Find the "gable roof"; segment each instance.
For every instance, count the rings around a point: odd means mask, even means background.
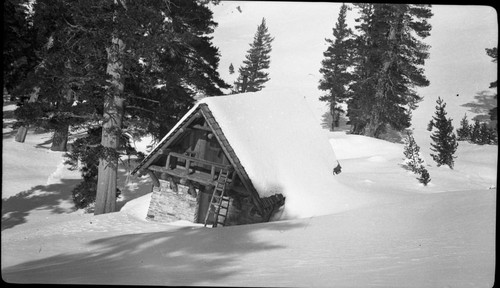
[[[334,205],[344,205],[342,201],[343,197],[339,191],[349,191],[337,183],[332,171],[337,164],[337,158],[318,120],[314,115],[304,96],[293,91],[276,91],[256,92],[204,98],[194,105],[133,172],[133,173],[152,162],[155,154],[182,132],[181,128],[193,121],[195,116],[203,115],[215,133],[228,158],[239,174],[248,179],[249,191],[257,194],[261,199],[275,195],[283,194],[286,198],[285,212],[289,208],[289,214],[306,217],[315,213],[318,205],[326,208],[317,210],[319,214],[328,209],[326,202],[339,202]]]
[[[270,208],[275,202],[279,202],[280,199],[271,198],[268,202],[266,198],[263,202],[260,196],[253,185],[241,162],[223,132],[206,103],[199,103],[189,111],[171,130],[132,172],[132,175],[141,169],[150,165],[161,153],[162,148],[167,147],[177,136],[183,132],[183,127],[185,127],[198,117],[203,116],[214,134],[226,156],[237,174],[238,174],[243,185],[251,194],[254,201],[258,202],[257,206],[260,211],[261,206],[264,209]]]

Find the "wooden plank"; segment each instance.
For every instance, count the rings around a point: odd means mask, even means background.
[[[232,168],[232,166],[230,165],[226,165],[218,163],[205,160],[204,159],[196,158],[188,156],[174,152],[170,152],[172,153],[168,154],[181,159],[185,159],[187,161],[196,162],[201,164],[214,166],[214,167],[222,169],[231,170]]]
[[[205,131],[211,132],[213,131],[209,128],[211,127],[206,126],[202,126],[198,124],[194,125],[193,124],[192,128]]]
[[[210,179],[210,174],[201,173],[191,174],[187,174],[185,170],[183,169],[168,169],[160,166],[152,165],[151,164],[148,169],[168,174],[169,175],[184,179],[190,180],[205,185],[216,185],[216,181]]]

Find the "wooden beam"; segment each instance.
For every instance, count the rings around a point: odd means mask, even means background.
[[[214,185],[215,187],[216,181],[211,179],[208,173],[207,176],[203,178],[199,177],[198,178],[196,174],[186,174],[184,170],[180,171],[178,170],[168,169],[164,167],[154,165],[150,165],[148,169],[159,172],[166,173],[169,175],[176,177],[180,179],[185,179],[189,180],[205,185]]]
[[[194,125],[193,124],[192,128],[205,131],[210,132],[211,132],[213,131],[209,128],[211,127],[203,126],[202,126],[198,124]]]
[[[172,151],[173,150],[166,148],[162,148],[158,150],[158,154],[162,154],[165,155],[170,154],[168,153]]]
[[[185,159],[187,161],[199,163],[201,164],[213,166],[217,168],[229,170],[232,170],[233,167],[230,165],[226,165],[210,161],[198,158],[188,156],[178,153],[174,152],[170,152],[169,156],[170,155],[181,159]]]
[[[158,179],[154,173],[154,172],[148,169],[146,170],[148,174],[152,180],[153,181],[153,185],[156,187],[160,187],[160,183]]]

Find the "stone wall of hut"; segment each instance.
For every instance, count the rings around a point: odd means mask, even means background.
[[[188,193],[189,187],[181,184],[177,184],[177,191],[171,187],[170,181],[159,179],[160,186],[153,186],[152,196],[147,214],[147,220],[162,222],[166,223],[181,220],[186,220],[195,223],[202,223],[204,219],[205,215],[198,216],[199,210],[199,204],[210,200],[209,195],[200,191],[196,190],[196,198]],[[262,217],[257,213],[252,202],[249,198],[237,198],[231,198],[229,205],[228,213],[225,226],[229,226],[246,224],[259,223],[263,221]],[[204,196],[205,200],[200,199]]]
[[[194,197],[188,193],[188,187],[180,184],[177,185],[177,191],[174,191],[170,185],[169,181],[159,179],[160,185],[159,187],[153,186],[151,200],[147,215],[148,220],[163,222],[172,222],[180,220],[185,220],[193,222],[196,222],[198,218],[198,196]]]

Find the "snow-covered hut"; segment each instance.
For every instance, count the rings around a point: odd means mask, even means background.
[[[309,200],[325,201],[324,197],[311,196],[311,190],[331,190],[332,186],[327,182],[318,187],[316,179],[334,178],[332,171],[338,164],[330,145],[303,96],[284,93],[255,92],[233,95],[204,98],[195,104],[134,170],[132,173],[149,174],[153,182],[153,192],[147,218],[162,221],[186,220],[217,226],[222,226],[267,222],[279,211],[282,216],[284,208],[290,200],[292,206],[307,205]],[[308,215],[292,209],[289,213],[300,217]],[[317,205],[313,204],[310,209],[316,209]]]

